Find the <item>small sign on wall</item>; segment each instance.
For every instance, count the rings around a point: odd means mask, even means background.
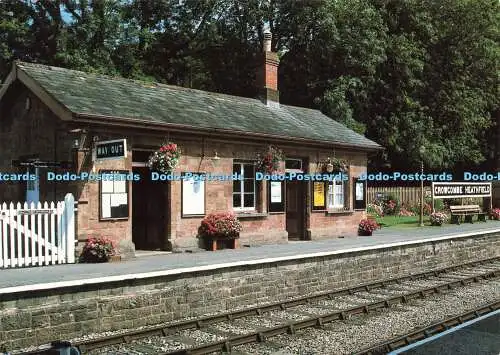
[[[127,158],[127,150],[126,139],[118,139],[120,140],[115,140],[96,142],[94,149],[94,160],[107,160],[112,159]]]

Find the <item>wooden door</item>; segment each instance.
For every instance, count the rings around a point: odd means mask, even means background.
[[[286,182],[286,228],[290,239],[303,239],[304,235],[304,217],[305,213],[304,206],[304,194],[303,181],[292,180]]]
[[[137,250],[160,250],[165,247],[167,236],[166,232],[167,204],[167,182],[151,181],[149,169],[145,168],[134,168],[134,173],[140,174],[140,181],[133,181],[132,190],[132,211],[133,215],[132,224],[133,241]]]

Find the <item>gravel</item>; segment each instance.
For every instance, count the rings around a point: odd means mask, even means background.
[[[407,304],[401,304],[366,315],[354,317],[347,321],[339,321],[327,324],[323,329],[311,328],[299,331],[295,336],[287,335],[276,336],[270,340],[274,343],[283,344],[280,350],[282,354],[348,354],[376,344],[382,341],[408,332],[415,329],[467,311],[483,304],[494,301],[500,297],[500,281],[496,280],[486,283],[477,283],[455,289],[446,293],[423,299],[413,300]],[[267,354],[259,350],[259,344],[247,344],[234,349],[249,354]]]

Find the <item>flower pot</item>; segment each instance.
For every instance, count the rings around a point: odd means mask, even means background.
[[[361,236],[372,236],[372,232],[363,230],[358,230],[358,235]]]
[[[434,222],[433,221],[431,225],[434,226],[442,226],[442,223]]]

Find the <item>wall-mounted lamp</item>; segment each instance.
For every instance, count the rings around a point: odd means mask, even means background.
[[[214,165],[214,166],[218,166],[220,162],[220,158],[221,159],[218,155],[217,151],[216,150],[213,159],[212,157],[212,161]]]
[[[75,150],[86,151],[89,149],[84,147],[86,147],[87,136],[88,134],[87,130],[79,128],[75,128],[77,129],[72,129],[67,132],[71,134],[78,137],[73,139],[72,148],[73,149]]]

